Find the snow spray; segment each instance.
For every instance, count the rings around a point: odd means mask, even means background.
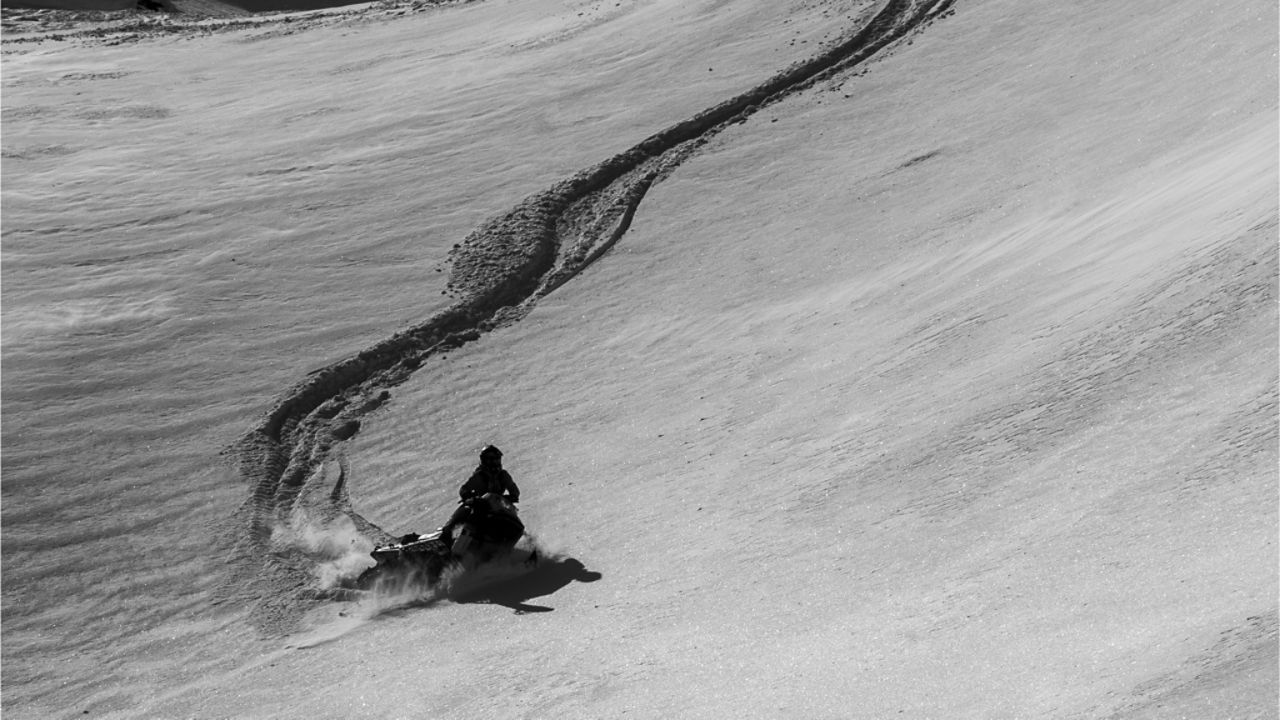
[[[271,542],[273,547],[286,547],[302,553],[311,561],[319,590],[335,588],[352,579],[371,564],[370,553],[373,549],[373,543],[359,532],[352,520],[343,514],[327,522],[317,522],[304,511],[299,509],[293,512],[287,524],[276,526]]]

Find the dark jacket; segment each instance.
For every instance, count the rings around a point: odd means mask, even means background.
[[[518,502],[519,496],[519,490],[508,472],[503,469],[491,470],[481,466],[476,468],[471,477],[461,486],[459,493],[462,500],[480,496],[490,492],[501,494],[505,493],[512,502]]]

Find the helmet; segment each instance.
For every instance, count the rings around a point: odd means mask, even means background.
[[[495,459],[500,459],[503,454],[496,446],[488,445],[482,449],[480,453],[480,459],[483,460],[491,457]]]

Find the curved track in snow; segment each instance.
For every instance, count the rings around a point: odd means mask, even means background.
[[[382,538],[387,534],[352,510],[346,494],[345,469],[336,447],[359,431],[361,418],[389,398],[389,389],[406,381],[429,357],[479,338],[484,332],[522,317],[535,303],[593,263],[621,238],[648,189],[723,129],[788,96],[865,61],[948,10],[955,0],[888,0],[863,28],[812,58],[789,67],[754,88],[669,127],[621,153],[529,197],[510,210],[481,224],[452,252],[449,285],[459,302],[421,323],[313,373],[283,394],[267,414],[228,450],[241,476],[252,486],[251,494],[229,529],[235,572],[231,591],[254,603],[254,622],[264,631],[286,631],[309,601],[326,597],[326,591],[315,589],[311,561],[304,550],[280,545],[272,537],[299,512],[321,524],[346,515],[367,537]]]

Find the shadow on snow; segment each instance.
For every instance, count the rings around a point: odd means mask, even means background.
[[[530,572],[477,587],[458,590],[449,597],[452,601],[462,604],[477,604],[482,603],[498,605],[512,609],[518,614],[551,611],[555,608],[528,604],[529,600],[552,595],[575,581],[585,583],[594,582],[602,578],[602,573],[588,570],[578,559],[570,558],[545,558]]]

